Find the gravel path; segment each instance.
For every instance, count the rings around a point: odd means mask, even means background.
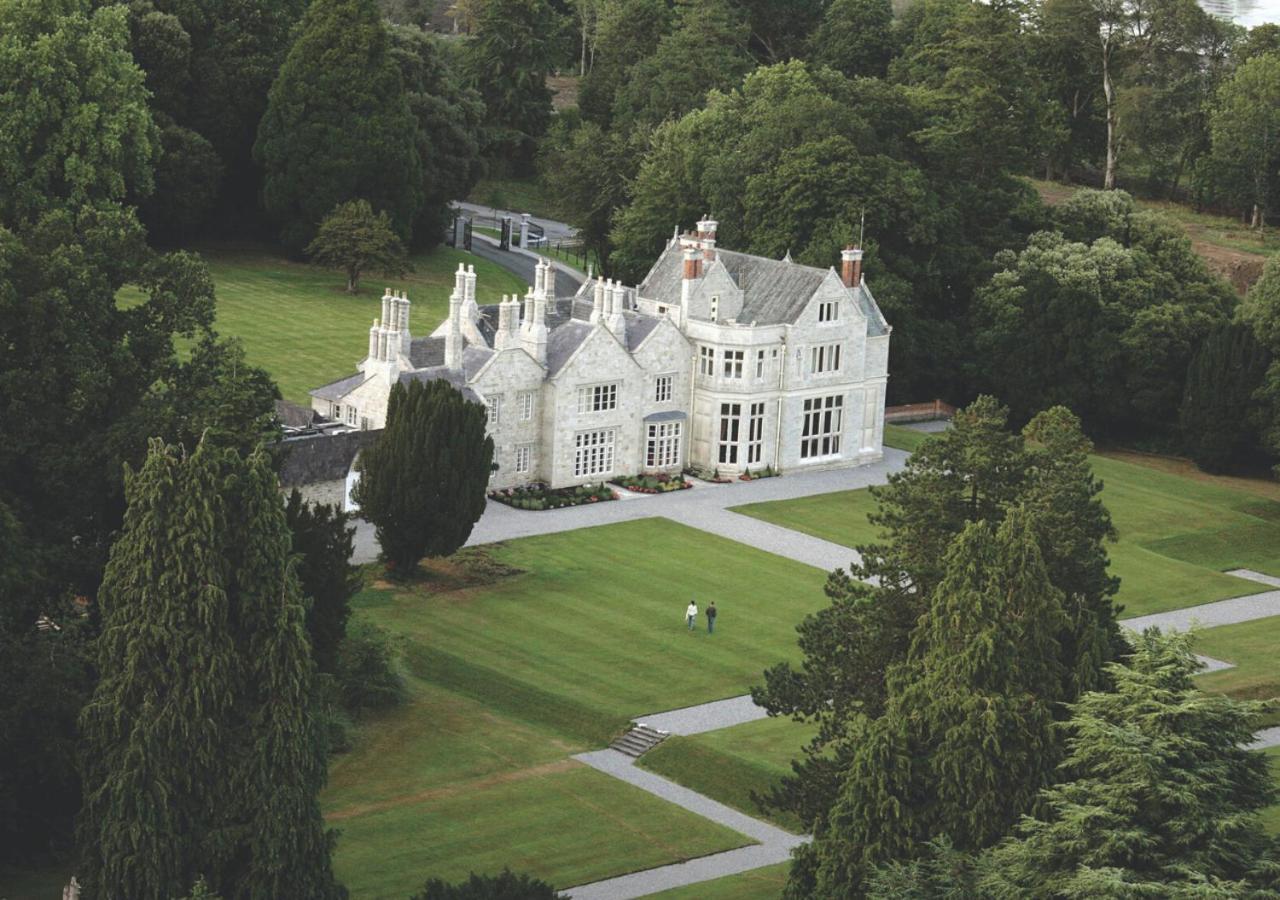
[[[808,837],[795,835],[740,812],[652,773],[636,768],[634,758],[613,750],[602,750],[578,755],[574,758],[598,770],[751,838],[758,845],[719,853],[682,863],[646,870],[569,889],[567,893],[574,900],[628,900],[669,889],[736,874],[787,861],[793,848],[808,841]]]
[[[886,483],[888,475],[902,468],[908,454],[886,446],[883,461],[857,467],[816,472],[801,472],[770,479],[714,485],[696,481],[693,489],[665,495],[642,495],[621,501],[585,505],[553,511],[521,510],[490,500],[466,544],[471,546],[658,516],[737,540],[827,570],[846,565],[857,556],[851,549],[727,511],[727,507],[858,489]],[[372,524],[358,519],[353,562],[367,563],[377,559],[378,548]]]
[[[650,714],[636,718],[637,722],[676,735],[693,735],[751,722],[767,717],[765,710],[754,703],[749,694],[675,710]]]

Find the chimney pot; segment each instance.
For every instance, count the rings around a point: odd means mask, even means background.
[[[854,287],[861,283],[861,270],[863,253],[862,248],[850,245],[843,250],[841,255],[842,263],[842,280],[846,287]]]

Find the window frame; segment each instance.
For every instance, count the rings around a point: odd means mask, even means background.
[[[573,477],[578,478],[608,475],[613,472],[615,461],[616,437],[616,429],[609,428],[576,432],[574,442]]]
[[[648,423],[646,430],[646,468],[670,468],[680,464],[683,432],[682,422],[678,421]]]
[[[720,407],[720,423],[717,458],[720,464],[731,465],[737,465],[739,457],[739,447],[741,431],[742,404],[738,402],[721,402]]]
[[[616,410],[618,405],[619,381],[579,386],[577,396],[577,411],[579,415],[592,415]]]
[[[802,407],[802,425],[799,451],[801,461],[810,461],[840,457],[843,440],[845,399],[843,394],[836,394],[805,398]]]
[[[654,403],[673,403],[674,393],[675,373],[664,373],[656,376],[655,380]]]

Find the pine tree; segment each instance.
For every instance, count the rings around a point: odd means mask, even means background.
[[[483,405],[468,401],[446,381],[437,380],[394,385],[388,403],[387,426],[378,442],[363,452],[360,461],[361,480],[353,494],[365,517],[374,523],[384,558],[399,572],[409,573],[424,556],[449,556],[463,545],[486,507],[485,491],[491,471],[494,444],[485,432],[487,416]]]
[[[235,898],[344,897],[346,892],[334,881],[328,857],[332,838],[325,833],[316,798],[325,776],[324,745],[313,720],[312,666],[303,624],[305,610],[291,558],[290,538],[269,457],[261,450],[246,459],[233,450],[202,443],[190,456],[155,441],[141,470],[127,476],[128,507],[123,532],[112,551],[100,597],[103,627],[98,649],[101,679],[81,718],[85,801],[79,829],[87,886],[96,896],[163,900],[183,894],[202,875],[212,891]]]
[[[409,240],[413,221],[422,201],[421,166],[415,143],[416,123],[410,111],[399,69],[389,51],[389,37],[373,0],[316,0],[308,8],[295,41],[272,86],[253,153],[265,172],[262,202],[280,227],[282,240],[292,251],[300,251],[315,235],[321,219],[339,203],[360,197],[389,214],[393,227],[402,240]]]
[[[889,673],[889,700],[884,716],[868,721],[848,738],[854,747],[832,811],[819,825],[811,854],[815,863],[813,897],[839,897],[858,890],[877,863],[910,858],[927,842],[948,835],[960,850],[982,849],[1002,837],[1050,780],[1059,757],[1052,710],[1064,687],[1056,635],[1065,627],[1061,593],[1050,583],[1029,513],[1020,507],[1010,511],[998,529],[983,520],[970,523],[952,543],[945,560],[947,575],[932,595],[930,608],[914,632],[908,658]]]
[[[1146,897],[1273,897],[1280,866],[1274,845],[1259,821],[1258,812],[1273,802],[1277,793],[1264,754],[1246,748],[1266,704],[1199,692],[1191,679],[1200,667],[1187,635],[1162,635],[1152,629],[1141,636],[1127,665],[1111,664],[1109,674],[1114,691],[1085,693],[1072,707],[1062,782],[1042,792],[1044,813],[1023,821],[1016,836],[989,853],[982,882],[983,894],[997,898]]]

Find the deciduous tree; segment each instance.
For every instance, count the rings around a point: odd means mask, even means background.
[[[42,213],[58,208],[73,209],[88,203],[132,200],[149,194],[153,185],[152,170],[160,149],[158,133],[147,104],[144,75],[130,55],[127,11],[122,5],[99,5],[86,0],[12,0],[0,6],[0,150],[0,225],[33,225]]]
[[[832,67],[849,77],[884,77],[896,46],[893,30],[893,9],[889,0],[834,0],[825,9],[820,23],[810,36],[808,60]]]
[[[447,556],[462,547],[486,506],[485,490],[492,470],[493,440],[485,434],[487,417],[485,406],[466,400],[453,386],[439,379],[425,383],[414,380],[394,385],[388,401],[387,426],[378,441],[362,453],[358,465],[362,477],[353,494],[365,518],[374,523],[383,555],[399,574],[410,574],[424,556]]]
[[[315,237],[306,248],[306,252],[315,264],[343,269],[347,276],[346,292],[353,294],[358,292],[360,275],[368,268],[378,268],[390,275],[401,275],[410,269],[404,248],[385,211],[375,213],[368,200],[356,199],[339,205],[321,222]]]
[[[1224,194],[1241,207],[1249,210],[1253,227],[1265,226],[1267,214],[1277,201],[1277,173],[1280,168],[1280,53],[1267,53],[1248,60],[1221,86],[1214,104],[1211,121],[1212,137],[1212,163],[1215,169],[1214,182]]]

